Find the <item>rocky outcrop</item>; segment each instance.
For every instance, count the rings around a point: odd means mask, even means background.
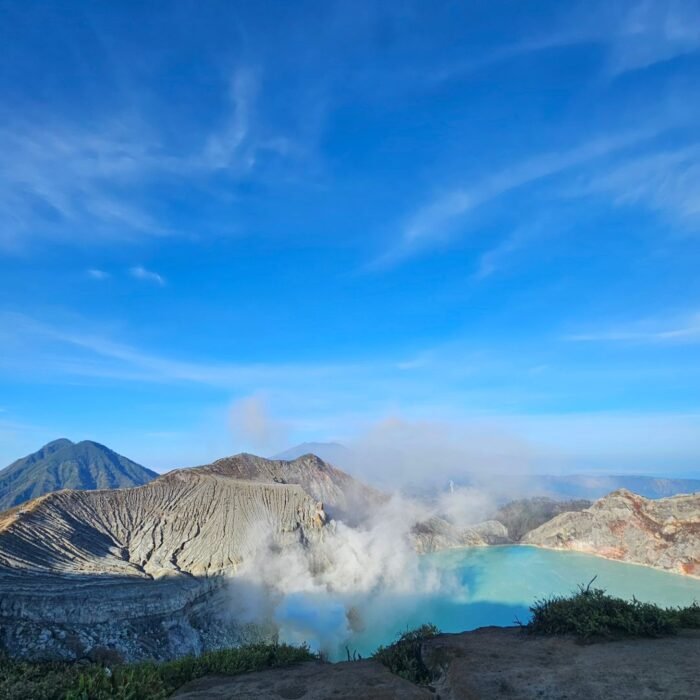
[[[563,513],[524,536],[523,543],[558,549],[581,551],[613,559],[640,564],[685,574],[700,576],[700,493],[655,500],[650,500],[621,489],[596,502],[589,508],[579,512]]]

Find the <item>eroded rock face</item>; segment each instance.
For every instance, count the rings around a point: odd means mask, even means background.
[[[182,470],[162,477],[142,487],[127,489],[86,492],[64,491],[47,495],[13,511],[6,512],[0,523],[0,568],[34,573],[115,575],[128,577],[155,578],[177,573],[205,576],[231,571],[266,537],[282,546],[289,542],[313,539],[325,525],[326,517],[322,504],[312,498],[298,485],[248,482],[214,473]]]
[[[256,634],[273,635],[273,630],[253,630],[225,617],[232,606],[226,579],[248,558],[261,548],[309,547],[323,538],[329,517],[317,496],[327,497],[334,508],[348,505],[342,486],[354,487],[352,478],[311,459],[272,463],[245,455],[200,468],[175,471],[138,488],[98,491],[59,491],[0,514],[0,643],[13,654],[31,658],[81,658],[103,648],[114,650],[124,659],[167,658],[232,643]]]
[[[196,469],[203,474],[216,474],[243,480],[270,483],[296,484],[315,500],[323,503],[330,517],[342,520],[351,526],[363,521],[370,509],[380,506],[388,499],[386,495],[360,482],[341,470],[334,467],[313,454],[307,454],[290,461],[265,459],[251,454],[241,454],[236,456],[220,459],[208,465]]]
[[[619,560],[636,563],[685,574],[700,576],[700,493],[655,500],[648,500],[621,488],[582,511],[562,513],[524,536],[523,543],[555,548],[581,551]]]
[[[272,625],[241,623],[232,612],[232,595],[226,577],[196,578],[180,574],[156,581],[105,576],[16,576],[6,575],[0,577],[0,646],[14,656],[32,659],[104,659],[134,661],[145,659],[168,659],[252,641],[274,641],[277,632]]]

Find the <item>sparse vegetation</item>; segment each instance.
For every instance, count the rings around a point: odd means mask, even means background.
[[[43,700],[103,700],[107,699],[136,700],[143,698],[161,700],[189,681],[210,674],[234,675],[247,672],[285,666],[316,658],[306,646],[297,647],[281,644],[255,644],[225,650],[209,652],[197,657],[188,657],[164,663],[145,663],[117,665],[111,668],[97,664],[59,663],[29,663],[0,658],[0,698]]]
[[[684,628],[700,628],[700,605],[696,604],[683,608],[662,608],[655,604],[642,602],[636,599],[631,601],[610,596],[603,589],[591,588],[593,581],[586,586],[580,586],[578,591],[568,597],[557,596],[536,601],[531,608],[532,618],[524,628],[531,634],[573,634],[583,640],[591,641],[597,638],[612,639],[626,637],[656,637],[673,634]]]
[[[396,642],[388,646],[380,646],[372,657],[387,667],[392,673],[417,684],[426,684],[433,680],[431,672],[422,659],[421,646],[425,640],[435,637],[439,632],[438,628],[431,624],[425,624],[420,627],[406,632],[400,635]]]
[[[0,656],[0,698],[43,700],[138,700],[142,698],[162,700],[189,681],[211,674],[232,675],[285,666],[319,658],[306,647],[259,643],[161,663],[111,664],[106,656],[101,663],[42,662],[38,663],[19,661]],[[540,635],[573,634],[585,641],[631,637],[656,637],[673,634],[681,629],[700,628],[700,604],[696,603],[683,608],[664,608],[634,599],[630,601],[610,596],[602,589],[592,587],[593,581],[569,596],[557,596],[536,601],[531,607],[532,619],[522,628],[529,633]],[[433,673],[423,661],[422,643],[440,634],[438,628],[430,623],[402,633],[393,644],[378,647],[372,657],[398,676],[417,684],[427,684],[434,680]]]

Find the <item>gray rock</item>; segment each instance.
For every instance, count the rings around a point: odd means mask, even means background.
[[[508,531],[500,522],[492,520],[477,524],[470,527],[460,528],[439,517],[433,517],[414,525],[411,532],[415,549],[420,553],[427,553],[447,549],[471,546],[482,546],[490,544],[502,544],[508,542]]]

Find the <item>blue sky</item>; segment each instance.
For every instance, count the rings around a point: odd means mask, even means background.
[[[329,2],[19,3],[2,0],[0,9],[0,465],[57,436],[96,439],[158,470],[197,463],[244,449],[268,454],[300,440],[350,439],[394,420],[414,434],[438,424],[476,441],[483,428],[495,444],[518,445],[537,469],[634,471],[681,474],[700,471],[700,2]]]

